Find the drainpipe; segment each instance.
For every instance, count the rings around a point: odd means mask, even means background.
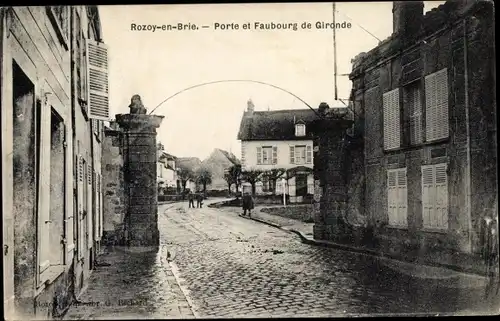
[[[464,67],[465,89],[465,101],[466,123],[466,157],[467,163],[465,171],[465,185],[466,195],[465,202],[466,214],[468,226],[468,251],[471,252],[472,250],[472,232],[471,209],[471,170],[470,131],[469,100],[468,67],[468,53],[467,30],[467,18],[464,18],[463,24],[464,28]]]

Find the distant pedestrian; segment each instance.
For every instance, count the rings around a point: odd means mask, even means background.
[[[196,195],[197,203],[197,208],[202,208],[203,202],[203,196],[202,192],[198,192]]]
[[[192,191],[189,191],[188,198],[189,204],[189,208],[195,208],[194,204],[194,200],[195,196]]]
[[[243,215],[245,216],[248,209],[248,216],[251,217],[251,210],[254,209],[254,202],[253,198],[251,194],[247,192],[247,193],[244,194],[242,202],[243,212],[244,210]]]

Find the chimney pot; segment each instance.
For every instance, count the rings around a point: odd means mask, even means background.
[[[423,21],[423,17],[424,5],[423,1],[394,1],[392,10],[393,16],[393,33],[401,36],[405,39],[411,38],[417,35],[420,31],[422,27]]]
[[[247,112],[253,113],[254,111],[254,105],[251,99],[249,99],[247,103]]]

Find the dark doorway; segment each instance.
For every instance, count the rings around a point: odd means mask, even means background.
[[[307,175],[302,174],[298,174],[296,177],[296,196],[306,196],[307,194]]]
[[[14,289],[17,304],[24,294],[33,287],[33,276],[37,274],[35,268],[36,264],[36,221],[38,178],[39,140],[40,119],[39,112],[35,112],[34,84],[14,61],[12,67],[13,109],[13,195],[14,237],[16,246],[14,252]]]

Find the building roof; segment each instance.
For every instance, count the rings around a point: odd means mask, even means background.
[[[186,168],[195,171],[200,167],[202,162],[199,158],[195,157],[178,157],[176,160],[176,167],[181,168]]]
[[[233,154],[224,150],[216,148],[229,160],[229,161],[235,165],[240,165],[241,163],[239,159]]]
[[[312,133],[307,128],[310,123],[318,118],[315,111],[311,109],[292,109],[288,110],[264,111],[245,112],[242,118],[238,135],[238,140],[309,140],[313,138]],[[300,137],[295,136],[295,124],[303,122],[306,126],[306,136]]]

